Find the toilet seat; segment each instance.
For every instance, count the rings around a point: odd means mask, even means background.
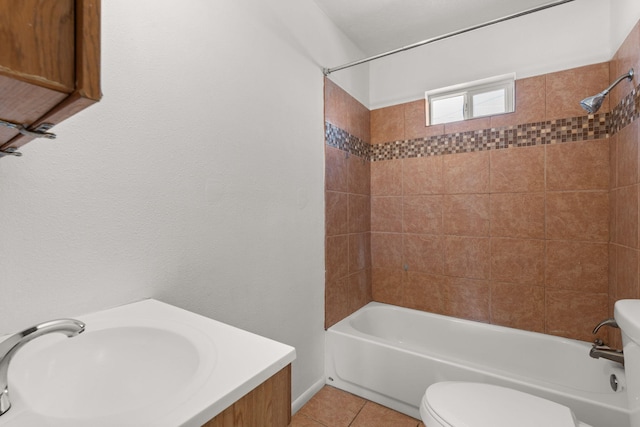
[[[489,384],[462,382],[441,382],[432,385],[428,388],[422,401],[420,412],[426,427],[523,427],[589,427],[577,421],[572,411],[567,407],[554,402],[515,390]]]

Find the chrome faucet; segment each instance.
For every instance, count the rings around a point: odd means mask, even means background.
[[[11,360],[17,351],[24,345],[33,339],[49,333],[58,332],[65,334],[69,337],[73,337],[83,332],[85,328],[85,324],[77,320],[71,319],[60,319],[42,323],[24,330],[15,334],[0,342],[0,416],[9,410],[11,406],[8,389],[8,370]]]
[[[604,343],[601,339],[596,339],[592,345],[592,347],[589,353],[590,357],[598,359],[598,358],[602,358],[622,364],[624,367],[624,356],[622,350],[613,349],[606,345]],[[610,318],[602,321],[593,329],[592,333],[596,334],[601,327],[606,326],[617,328],[620,328],[614,318]]]

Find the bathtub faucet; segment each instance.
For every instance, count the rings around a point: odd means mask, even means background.
[[[590,357],[598,359],[598,358],[602,358],[616,362],[622,364],[624,367],[624,356],[622,350],[613,349],[605,345],[599,345],[596,343],[594,343],[589,353]]]
[[[592,345],[592,347],[589,353],[590,357],[598,359],[598,358],[602,358],[622,364],[624,367],[624,356],[622,350],[613,349],[606,345],[604,343],[601,339],[596,339]],[[606,326],[617,328],[619,327],[614,318],[610,318],[602,321],[593,329],[592,333],[596,334],[601,327]]]

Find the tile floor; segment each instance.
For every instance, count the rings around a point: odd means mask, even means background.
[[[292,421],[289,427],[426,427],[418,420],[357,396],[330,386],[325,386],[315,395],[292,417]]]

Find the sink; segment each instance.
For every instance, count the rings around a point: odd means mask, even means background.
[[[102,311],[74,317],[87,325],[84,332],[70,339],[59,333],[46,334],[30,341],[17,351],[9,365],[8,378],[11,409],[0,417],[0,427],[29,427],[36,426],[59,427],[144,427],[200,427],[294,360],[296,351],[291,347],[159,301],[149,299]]]
[[[84,419],[125,414],[131,416],[150,406],[160,406],[166,408],[176,397],[190,389],[197,389],[215,363],[215,349],[211,345],[207,347],[192,338],[194,331],[175,330],[175,325],[144,324],[138,321],[136,326],[88,325],[86,331],[73,339],[53,335],[40,338],[39,342],[34,341],[29,345],[38,347],[17,354],[12,363],[9,376],[10,392],[13,397],[19,399],[34,412],[50,417],[70,419]]]

